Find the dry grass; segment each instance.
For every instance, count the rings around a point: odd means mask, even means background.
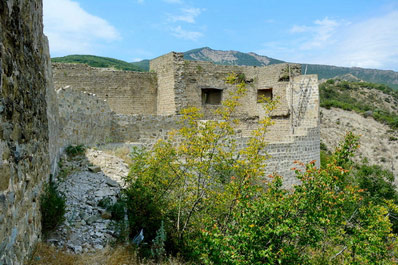
[[[115,248],[111,248],[109,247],[103,250],[92,253],[81,254],[79,255],[71,254],[63,250],[59,250],[45,243],[38,243],[30,261],[29,265],[105,265],[141,265],[164,264],[174,265],[185,264],[172,257],[161,263],[157,263],[150,261],[141,260],[137,257],[136,253],[131,247],[119,246]]]

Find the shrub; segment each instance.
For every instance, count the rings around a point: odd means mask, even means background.
[[[42,218],[41,222],[42,224],[42,230],[44,234],[46,234],[55,228],[59,225],[65,220],[64,216],[66,209],[66,201],[64,195],[57,190],[57,186],[50,177],[50,182],[45,185],[43,193],[40,198],[40,207]]]
[[[133,161],[130,173],[126,180],[129,185],[124,191],[129,218],[130,236],[134,235],[144,228],[145,239],[150,243],[156,236],[156,232],[160,227],[163,220],[167,237],[165,245],[168,251],[184,251],[189,256],[189,242],[193,234],[198,234],[203,227],[205,220],[212,220],[215,216],[219,221],[220,225],[226,225],[238,200],[247,193],[242,190],[249,189],[265,175],[265,161],[268,156],[263,150],[266,145],[263,136],[268,126],[272,123],[268,114],[260,121],[258,130],[255,131],[246,148],[238,151],[235,136],[237,132],[236,125],[239,122],[233,115],[240,98],[245,92],[245,81],[242,75],[231,75],[227,81],[238,86],[215,112],[219,119],[202,122],[203,114],[196,108],[189,108],[182,111],[182,128],[176,131],[166,141],[160,141],[150,150],[135,150],[132,155]],[[275,108],[275,101],[269,101],[265,105],[267,114]],[[175,137],[182,139],[180,144],[175,144]]]
[[[348,134],[346,139],[331,157],[327,168],[320,170],[314,167],[314,163],[306,164],[306,170],[302,171],[296,169],[296,173],[301,182],[293,191],[283,190],[281,177],[275,176],[274,181],[269,184],[266,191],[239,201],[231,219],[226,227],[219,226],[217,220],[213,219],[201,232],[194,242],[196,256],[201,263],[208,264],[381,264],[392,262],[393,253],[389,251],[393,243],[390,232],[391,225],[387,213],[387,208],[369,201],[363,202],[363,190],[347,181],[349,177],[351,164],[350,159],[357,145],[357,138]]]
[[[65,150],[66,154],[70,157],[74,157],[79,155],[83,155],[84,154],[86,149],[84,145],[69,145]]]

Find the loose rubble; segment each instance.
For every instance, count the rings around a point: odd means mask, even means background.
[[[103,249],[110,242],[115,239],[115,231],[111,223],[111,214],[97,204],[103,199],[108,197],[114,202],[116,201],[123,183],[122,178],[128,174],[128,168],[126,163],[121,159],[117,157],[100,150],[88,149],[85,157],[81,157],[67,160],[65,156],[63,162],[63,166],[68,168],[74,172],[58,183],[58,190],[64,194],[66,198],[67,211],[65,215],[65,222],[60,226],[48,237],[47,242],[59,248],[65,248],[72,252],[77,253],[89,252]]]

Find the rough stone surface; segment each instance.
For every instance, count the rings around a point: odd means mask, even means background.
[[[39,199],[43,184],[51,173],[57,174],[59,160],[63,149],[70,144],[84,144],[90,146],[100,144],[129,142],[133,145],[152,146],[159,138],[166,139],[171,130],[178,128],[177,122],[182,109],[189,106],[197,106],[205,112],[205,119],[212,119],[215,106],[205,103],[202,89],[219,89],[223,99],[228,98],[228,92],[235,90],[234,86],[225,84],[224,80],[229,72],[242,73],[247,84],[247,95],[242,98],[236,116],[243,121],[237,141],[242,148],[246,145],[248,138],[261,114],[262,104],[256,102],[259,90],[272,88],[273,96],[279,98],[280,104],[272,114],[276,123],[270,128],[266,138],[269,143],[268,152],[273,156],[268,162],[269,171],[284,175],[287,184],[291,185],[297,182],[288,168],[295,159],[305,162],[319,159],[319,99],[317,77],[312,75],[300,76],[300,65],[284,64],[261,67],[221,66],[206,62],[185,62],[182,53],[170,53],[152,60],[150,73],[139,73],[92,68],[84,65],[56,65],[53,69],[54,87],[52,83],[47,41],[43,34],[42,0],[2,0],[0,4],[0,228],[0,264],[23,264],[30,254],[33,246],[40,238],[40,224]],[[98,201],[105,197],[115,197],[122,184],[120,178],[128,172],[127,167],[110,155],[93,150],[88,152],[87,159],[96,167],[92,172],[88,171],[88,163],[72,162],[74,173],[59,185],[68,197],[67,221],[50,241],[55,245],[64,246],[77,253],[103,248],[108,240],[112,238],[112,231],[109,227],[109,214],[98,208]]]
[[[79,90],[95,91],[99,81],[101,87],[113,87],[106,90],[107,95],[123,106],[124,101],[117,101],[119,91],[128,91],[137,94],[134,79],[151,78],[148,74],[99,69],[73,64],[57,64],[54,68],[54,77],[56,86],[64,85],[70,88],[59,89],[58,103],[60,107],[61,141],[65,145],[69,143],[79,144],[79,141],[86,144],[127,142],[138,143],[151,146],[159,139],[166,139],[170,131],[178,128],[179,113],[184,107],[193,106],[203,109],[206,119],[214,118],[212,112],[217,106],[202,103],[202,88],[213,88],[222,91],[222,98],[226,99],[235,86],[225,84],[225,77],[232,72],[243,74],[247,84],[247,93],[241,100],[236,115],[242,122],[239,128],[240,133],[238,137],[243,146],[257,125],[257,121],[262,117],[263,103],[257,103],[258,90],[272,88],[274,98],[278,98],[279,104],[272,114],[275,123],[268,131],[266,138],[270,145],[268,149],[273,157],[268,161],[270,172],[283,173],[286,178],[286,183],[294,183],[293,174],[289,169],[295,159],[306,163],[313,160],[319,161],[319,97],[317,77],[313,75],[300,76],[300,65],[292,64],[282,64],[260,67],[216,65],[210,62],[184,61],[182,53],[172,52],[150,61],[150,67],[154,72],[157,82],[143,82],[142,93],[152,94],[155,90],[156,99],[138,111],[132,110],[128,113],[116,109],[109,102],[98,99],[105,97],[91,94],[91,99],[86,98]],[[130,99],[132,105],[136,104],[138,96]],[[115,74],[112,78],[108,75],[109,71]],[[152,108],[156,104],[156,116]],[[127,79],[131,83],[126,83],[121,79]],[[81,85],[76,84],[77,79]],[[63,121],[66,125],[62,126]]]
[[[54,79],[55,89],[59,89],[68,86],[75,91],[86,91],[97,95],[99,99],[106,100],[113,111],[124,114],[156,114],[157,83],[156,74],[152,73],[124,71],[119,71],[111,69],[95,68],[82,64],[67,64],[53,63]]]
[[[47,179],[50,173],[49,140],[49,134],[47,114],[46,91],[50,84],[50,73],[48,47],[47,40],[43,34],[42,13],[42,0],[1,0],[0,5],[0,181],[0,264],[23,264],[29,256],[33,246],[40,236],[40,228],[41,216],[39,210],[39,198],[41,193],[43,181]]]
[[[90,252],[102,249],[110,242],[114,240],[115,231],[112,225],[111,214],[97,204],[104,198],[109,198],[115,202],[123,184],[122,178],[128,174],[128,168],[125,162],[121,159],[117,157],[100,150],[88,149],[85,157],[79,157],[72,160],[63,160],[63,167],[73,168],[73,173],[63,180],[59,180],[58,187],[59,191],[65,194],[67,201],[66,221],[49,236],[47,242],[60,248],[65,248],[74,253]],[[101,170],[93,172],[89,169],[94,167]]]
[[[398,176],[398,132],[395,130],[391,130],[387,125],[379,123],[370,116],[366,118],[354,112],[334,108],[328,109],[321,108],[321,138],[331,152],[337,145],[348,131],[353,131],[355,134],[360,135],[360,147],[358,151],[358,155],[354,158],[360,160],[365,157],[369,159],[369,163],[372,164],[380,165],[384,168],[391,170],[394,174],[394,176]]]

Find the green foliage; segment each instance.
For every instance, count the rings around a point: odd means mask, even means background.
[[[152,258],[153,258],[158,262],[163,260],[166,254],[165,248],[165,244],[166,238],[167,237],[166,232],[164,228],[164,224],[162,220],[161,225],[156,234],[156,237],[152,240],[151,253]]]
[[[223,226],[227,224],[238,201],[242,196],[243,187],[250,186],[259,181],[264,174],[265,162],[268,156],[263,151],[266,144],[263,136],[267,128],[272,122],[268,115],[260,120],[258,130],[253,131],[253,136],[248,143],[247,149],[238,150],[236,140],[236,125],[240,122],[232,115],[239,105],[238,100],[245,92],[244,76],[235,75],[228,76],[227,83],[236,84],[236,88],[214,113],[220,118],[203,122],[203,114],[196,108],[190,108],[182,111],[182,128],[173,132],[167,140],[158,142],[151,150],[135,150],[132,155],[132,164],[130,173],[126,180],[129,185],[124,191],[129,217],[131,235],[135,235],[143,228],[145,232],[145,239],[150,241],[154,239],[162,221],[167,234],[166,249],[170,250],[189,251],[189,242],[192,236],[199,233],[206,220],[212,220],[215,216]],[[267,114],[275,108],[275,102],[269,100],[265,106]],[[180,144],[174,144],[177,137],[182,140]]]
[[[42,217],[41,221],[42,227],[42,231],[45,235],[51,231],[59,225],[65,220],[64,216],[66,209],[66,201],[64,195],[60,193],[57,189],[57,185],[52,181],[52,178],[50,178],[50,182],[45,185],[43,193],[40,198],[40,209]]]
[[[324,170],[315,168],[313,162],[307,165],[305,170],[296,169],[296,173],[301,182],[292,192],[282,188],[282,178],[277,175],[264,192],[257,192],[245,199],[240,200],[228,225],[224,227],[219,226],[217,220],[211,221],[194,242],[195,253],[200,262],[206,264],[383,264],[392,262],[392,254],[389,250],[393,241],[390,232],[391,224],[389,220],[386,207],[365,201],[362,196],[363,190],[347,182],[351,163],[349,159],[357,146],[357,138],[350,133],[329,160],[331,161]],[[304,165],[298,162],[299,167]]]
[[[111,58],[97,56],[89,55],[70,55],[68,56],[52,58],[52,62],[63,63],[79,63],[88,64],[89,66],[103,68],[114,68],[119,70],[134,71],[140,71],[138,72],[149,71],[144,69],[139,65],[134,64],[130,63],[124,61]],[[143,66],[146,64],[144,63],[142,65]]]
[[[351,91],[361,89],[359,88],[375,89],[381,91],[386,94],[392,96],[394,100],[398,101],[398,90],[395,90],[383,84],[376,84],[364,82],[347,82],[349,81],[331,82],[327,81],[319,86],[320,92],[320,106],[327,108],[335,107],[350,111],[354,111],[361,114],[368,115],[364,112],[370,111],[374,119],[388,125],[394,129],[398,129],[398,114],[385,109],[380,109],[376,107],[375,102],[377,99],[373,98],[369,98],[365,100],[359,99],[351,94]],[[381,106],[385,103],[381,102]]]
[[[111,213],[111,219],[117,221],[123,221],[125,216],[126,206],[124,200],[118,199],[114,204],[113,201],[110,197],[106,197],[104,198],[98,202],[98,206],[105,209],[109,212]]]
[[[79,155],[84,155],[86,148],[84,145],[69,145],[65,150],[66,154],[70,157],[81,156]]]
[[[146,60],[142,60],[137,62],[131,62],[131,64],[138,67],[142,69],[142,72],[143,71],[148,72],[150,67],[149,64],[150,60],[144,59]],[[141,71],[141,70],[135,70],[137,71]]]
[[[146,252],[153,255],[154,249],[163,248],[169,253],[180,253],[187,259],[198,264],[375,264],[391,262],[393,254],[390,250],[395,245],[391,232],[391,219],[397,208],[385,183],[373,180],[372,193],[360,187],[368,184],[364,172],[364,179],[356,181],[352,176],[354,150],[358,147],[358,138],[350,132],[332,155],[323,150],[325,158],[321,169],[316,168],[313,161],[307,165],[297,161],[296,176],[302,183],[290,190],[284,189],[282,177],[274,175],[265,180],[265,163],[268,156],[264,151],[265,145],[264,134],[272,122],[268,114],[260,122],[246,148],[239,150],[236,141],[236,125],[239,121],[232,115],[239,104],[239,99],[245,92],[245,82],[236,75],[230,75],[226,81],[231,84],[236,84],[236,89],[214,113],[220,118],[203,122],[203,115],[197,108],[190,108],[182,111],[181,129],[174,131],[167,140],[161,140],[151,149],[133,150],[132,163],[129,176],[125,180],[128,185],[123,194],[128,215],[128,230],[131,238],[144,228]],[[267,114],[274,109],[276,102],[268,101],[265,105]],[[341,89],[350,89],[343,85]]]

